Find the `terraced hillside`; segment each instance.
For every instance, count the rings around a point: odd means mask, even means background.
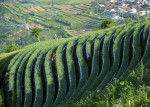
[[[65,0],[54,0],[57,3],[61,1],[62,4],[55,4],[54,2],[54,7],[50,6],[50,4],[52,0],[33,0],[33,2],[30,1],[13,3],[3,2],[5,3],[0,3],[1,12],[0,25],[0,33],[1,31],[0,40],[0,53],[4,52],[5,50],[5,45],[11,44],[15,42],[17,44],[23,47],[30,44],[35,42],[36,40],[34,37],[32,38],[30,33],[33,28],[37,27],[43,29],[43,31],[40,36],[40,40],[43,41],[53,39],[55,34],[60,38],[66,38],[70,36],[75,36],[81,33],[85,33],[86,32],[95,30],[100,24],[102,20],[94,16],[85,15],[83,14],[78,14],[83,12],[82,11],[92,7],[93,8],[94,8],[93,4],[94,4],[93,0],[83,0],[80,2],[76,0],[69,0],[70,1],[73,1],[69,3],[78,2],[80,3],[76,5],[74,4],[69,4],[67,5],[63,3],[68,3],[68,0]],[[91,3],[86,3],[89,2]],[[79,4],[82,3],[84,4]]]
[[[124,80],[128,77],[129,71],[137,67],[141,61],[148,68],[150,64],[149,59],[150,45],[149,40],[150,42],[150,21],[149,20],[145,21],[142,21],[131,23],[123,27],[123,25],[103,30],[93,32],[82,35],[81,36],[71,37],[67,39],[60,39],[36,43],[26,47],[16,54],[13,58],[9,58],[9,65],[4,67],[5,64],[0,59],[1,63],[1,69],[3,66],[6,70],[0,70],[4,74],[1,74],[1,80],[3,84],[0,91],[1,93],[2,104],[8,106],[10,105],[20,107],[20,106],[29,107],[31,106],[36,107],[38,106],[47,107],[51,106],[56,107],[64,105],[71,100],[80,96],[84,94],[88,90],[93,91],[99,88],[99,89],[103,90],[106,86],[112,82],[113,78],[116,78],[120,80]]]

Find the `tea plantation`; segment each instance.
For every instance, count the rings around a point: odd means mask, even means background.
[[[145,21],[140,21],[131,23],[127,25],[122,25],[113,27],[108,29],[96,31],[73,37],[62,39],[51,40],[33,44],[25,47],[22,50],[6,54],[1,54],[0,57],[0,106],[25,107],[56,107],[64,105],[73,99],[79,97],[88,91],[94,91],[98,89],[102,90],[116,78],[119,80],[124,80],[129,76],[129,71],[135,69],[139,65],[142,60],[144,66],[149,67],[150,65],[149,61],[150,55],[149,56],[150,48],[150,20]]]

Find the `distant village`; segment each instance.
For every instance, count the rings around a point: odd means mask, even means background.
[[[145,16],[150,17],[150,0],[116,0],[118,1],[114,0],[110,0],[112,1],[108,1],[102,4],[101,2],[99,5],[100,11],[101,13],[104,12],[111,16],[112,19],[117,20],[128,16],[122,16],[122,12],[123,13],[129,16],[129,17],[136,18],[140,17],[141,16]]]

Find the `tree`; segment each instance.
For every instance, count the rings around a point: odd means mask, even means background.
[[[34,30],[33,28],[31,32],[32,36],[35,36],[39,43],[40,41],[40,40],[39,36],[42,31],[42,29],[38,28],[34,28]]]
[[[4,6],[6,5],[0,4],[0,20],[3,20],[6,13],[8,13],[9,10]]]
[[[10,45],[7,45],[5,48],[6,52],[10,52],[15,51],[21,49],[21,48],[18,44],[14,44],[14,43]]]
[[[54,7],[54,3],[53,0],[52,1],[52,7]]]
[[[116,22],[115,24],[114,20],[109,19],[107,20],[103,20],[100,26],[100,27],[97,28],[101,29],[109,28],[116,25]]]
[[[54,7],[54,3],[53,0],[50,0],[49,5],[52,5],[50,6]]]

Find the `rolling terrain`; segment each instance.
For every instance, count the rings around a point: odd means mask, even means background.
[[[95,30],[100,24],[101,20],[94,16],[90,16],[81,14],[83,10],[94,8],[93,1],[94,0],[87,2],[87,0],[81,1],[82,3],[81,2],[73,0],[69,2],[73,3],[74,4],[64,4],[66,3],[70,3],[66,1],[68,0],[64,0],[58,4],[59,0],[54,2],[54,6],[52,6],[51,1],[43,0],[37,0],[39,1],[34,1],[28,2],[30,1],[24,2],[23,1],[17,2],[4,2],[0,3],[0,15],[1,13],[0,22],[0,33],[1,31],[0,40],[0,53],[4,53],[6,45],[14,43],[19,45],[23,47],[30,44],[35,42],[36,40],[35,38],[31,36],[31,33],[30,33],[32,29],[37,27],[43,29],[43,31],[40,36],[41,40],[42,41],[49,40],[53,38],[55,34],[60,38],[66,38],[72,36],[76,36],[81,33],[85,33],[86,32]],[[76,2],[75,5],[73,2]]]
[[[1,84],[0,93],[0,105],[4,106],[5,104],[6,107],[10,105],[19,107],[22,106],[27,107],[31,106],[35,107],[40,106],[47,107],[51,106],[55,107],[64,105],[71,100],[75,98],[79,97],[88,91],[94,91],[98,89],[103,90],[106,86],[112,82],[113,78],[116,78],[120,80],[124,80],[129,76],[129,71],[134,69],[139,66],[141,60],[148,69],[150,64],[149,62],[150,42],[150,20],[145,21],[141,20],[141,21],[131,23],[127,25],[122,25],[103,30],[88,33],[74,37],[64,39],[60,39],[45,41],[39,43],[35,43],[31,45],[25,47],[19,51],[0,55],[0,80]]]

